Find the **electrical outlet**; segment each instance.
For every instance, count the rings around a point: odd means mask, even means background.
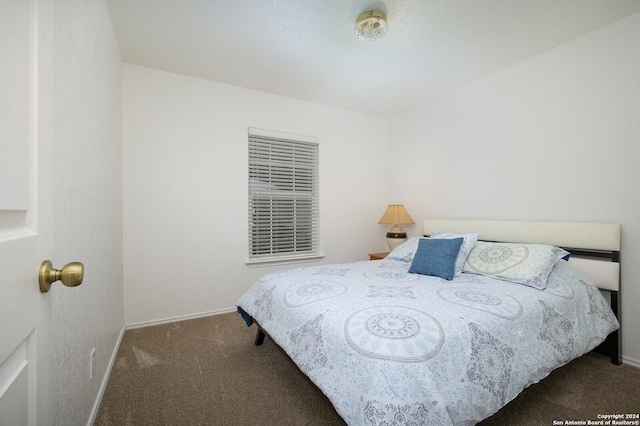
[[[90,366],[89,377],[91,381],[94,377],[96,365],[95,364],[95,354],[96,350],[94,347],[91,351],[90,356]]]

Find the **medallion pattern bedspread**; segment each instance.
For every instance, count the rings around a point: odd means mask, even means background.
[[[554,267],[544,290],[473,274],[462,274],[451,281],[407,272],[407,262],[385,260],[286,270],[264,275],[237,303],[249,326],[254,319],[328,397],[339,414],[349,425],[434,425],[471,425],[490,416],[520,393],[525,387],[544,378],[554,369],[591,350],[620,325],[596,286],[561,261]]]

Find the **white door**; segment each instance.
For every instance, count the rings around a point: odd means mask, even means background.
[[[52,293],[42,294],[37,283],[40,264],[51,256],[51,222],[52,208],[49,196],[52,175],[51,156],[51,140],[52,24],[52,6],[50,0],[0,0],[0,425],[20,425],[51,424],[52,405],[50,301]]]

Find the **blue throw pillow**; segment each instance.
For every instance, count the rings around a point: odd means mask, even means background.
[[[448,280],[452,280],[455,273],[455,263],[464,238],[455,238],[453,239],[420,239],[417,250],[410,267],[409,273],[415,273],[419,274],[439,277]]]

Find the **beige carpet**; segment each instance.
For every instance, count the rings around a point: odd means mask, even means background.
[[[263,346],[254,346],[255,327],[248,328],[236,313],[215,316],[127,331],[124,336],[94,425],[345,425],[325,397],[267,336]],[[598,414],[638,413],[640,409],[640,370],[627,365],[614,366],[598,355],[587,355],[555,371],[543,381],[526,389],[513,401],[480,425],[553,425],[553,420],[598,420]]]

